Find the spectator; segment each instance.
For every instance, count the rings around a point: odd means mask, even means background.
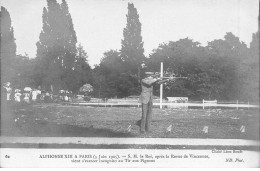
[[[30,103],[30,92],[26,91],[22,94],[24,95],[24,100],[26,103]]]
[[[45,103],[49,103],[52,102],[50,93],[48,92],[45,93],[44,101]]]
[[[21,102],[21,94],[22,96],[21,91],[20,89],[16,89],[15,92],[14,97],[16,102]]]
[[[32,89],[29,87],[25,87],[24,90],[24,101],[28,103],[30,103],[30,98]]]
[[[8,82],[3,86],[6,90],[7,95],[7,99],[5,100],[10,101],[11,99],[11,95],[12,91],[11,84],[12,83]]]
[[[38,98],[41,93],[41,91],[37,89],[33,89],[32,94],[32,101],[35,102],[37,101],[37,96]]]
[[[64,98],[65,101],[69,101],[69,97],[68,96],[69,92],[70,91],[66,90]]]

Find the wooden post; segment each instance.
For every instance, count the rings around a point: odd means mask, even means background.
[[[160,109],[162,109],[162,104],[163,90],[163,84],[160,84]],[[163,76],[163,62],[161,62],[161,74],[160,75],[162,79]]]
[[[236,101],[237,105],[237,111],[238,109],[238,100]]]
[[[204,98],[203,100],[203,110],[204,108]]]

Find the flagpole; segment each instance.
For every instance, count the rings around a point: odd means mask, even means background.
[[[163,90],[163,84],[160,84],[160,109],[162,109],[162,104]],[[160,75],[162,79],[163,76],[163,62],[161,62],[161,74]]]

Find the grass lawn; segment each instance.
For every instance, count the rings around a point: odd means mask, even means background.
[[[37,104],[33,105],[17,104],[2,104],[1,115],[1,135],[8,136],[31,136],[35,137],[40,136],[69,137],[129,137],[178,138],[207,138],[240,139],[259,139],[259,109],[204,109],[162,109],[154,108],[153,111],[151,133],[139,134],[139,127],[136,123],[141,117],[141,108],[119,107],[91,107],[67,106],[55,104]],[[172,131],[167,133],[166,128],[172,124]],[[245,133],[240,132],[241,125],[245,125]],[[202,132],[204,126],[208,126],[208,133]],[[131,131],[127,132],[128,125],[131,125]]]

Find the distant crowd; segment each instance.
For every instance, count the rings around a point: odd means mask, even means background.
[[[24,102],[29,104],[32,102],[44,102],[48,103],[53,102],[68,102],[72,100],[72,96],[73,96],[72,92],[67,90],[58,90],[60,91],[56,94],[55,94],[51,91],[46,91],[39,88],[38,89],[29,87],[25,87],[22,89],[12,87],[10,82],[6,82],[8,83],[4,83],[3,88],[4,88],[5,100],[10,101],[19,102],[17,103]]]

